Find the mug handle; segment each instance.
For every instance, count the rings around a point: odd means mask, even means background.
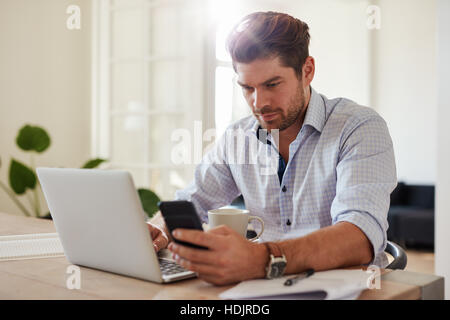
[[[264,223],[263,219],[257,216],[249,216],[248,218],[248,222],[250,222],[252,220],[258,220],[261,224],[261,231],[254,237],[250,239],[247,240],[251,241],[254,240],[260,237],[264,230]]]

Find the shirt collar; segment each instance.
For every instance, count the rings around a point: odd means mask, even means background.
[[[315,128],[318,132],[322,132],[326,119],[326,115],[325,104],[321,96],[311,87],[311,94],[310,99],[306,113],[304,121],[303,126],[309,125]]]

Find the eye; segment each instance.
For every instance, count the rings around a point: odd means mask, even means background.
[[[275,87],[279,84],[281,83],[279,82],[275,83],[271,83],[266,85],[268,88],[272,88]]]

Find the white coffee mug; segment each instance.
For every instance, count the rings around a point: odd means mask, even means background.
[[[249,210],[242,209],[228,208],[218,208],[220,209],[209,210],[208,213],[209,224],[209,228],[213,228],[222,225],[226,225],[238,233],[245,237],[247,232],[248,223],[252,220],[258,220],[261,224],[261,231],[254,237],[247,240],[254,240],[260,237],[264,230],[264,221],[260,217],[254,216],[249,216]]]

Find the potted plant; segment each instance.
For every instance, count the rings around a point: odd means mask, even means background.
[[[30,164],[26,165],[12,157],[9,168],[9,186],[0,179],[0,188],[4,191],[26,216],[52,219],[49,212],[42,214],[39,198],[39,192],[42,192],[39,182],[35,173],[35,155],[43,153],[50,147],[51,141],[50,137],[46,131],[41,127],[26,124],[19,131],[16,139],[16,143],[19,148],[24,151],[30,153]],[[157,204],[160,200],[158,196],[152,191],[144,188],[139,188],[137,191],[143,207],[149,218],[153,216],[158,210]],[[87,160],[80,168],[89,169],[96,168],[107,160],[99,158]],[[29,203],[29,209],[20,201],[19,197],[26,198]],[[0,170],[2,165],[1,157],[0,159]]]

